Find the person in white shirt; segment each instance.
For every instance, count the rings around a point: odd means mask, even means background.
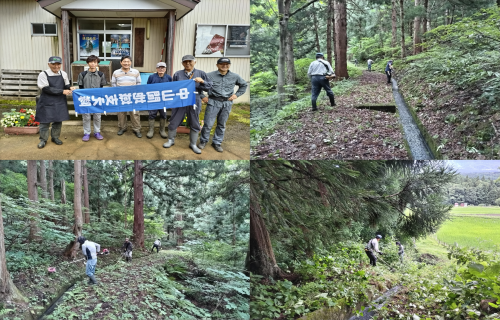
[[[94,276],[96,269],[97,258],[97,254],[100,250],[100,244],[89,241],[83,236],[79,236],[77,240],[81,245],[82,251],[87,260],[86,263],[86,274],[89,278],[88,284],[98,284]]]
[[[155,247],[156,249],[158,254],[159,250],[160,245],[161,247],[161,243],[160,239],[156,239],[158,240],[154,241],[153,247],[152,247],[151,251],[152,253]]]
[[[328,98],[329,96],[331,106],[336,106],[333,93],[330,87],[329,80],[335,78],[335,74],[331,66],[328,61],[324,60],[323,53],[316,53],[316,60],[311,63],[308,70],[308,77],[310,78],[312,86],[311,94],[312,110],[310,111],[318,111],[317,107],[316,102],[320,92],[322,88],[326,91]]]
[[[367,244],[365,248],[365,251],[370,260],[370,264],[373,266],[377,266],[376,265],[377,258],[374,253],[378,253],[378,254],[382,255],[382,253],[379,249],[378,243],[379,241],[382,237],[381,235],[377,235],[375,238],[370,240]]]

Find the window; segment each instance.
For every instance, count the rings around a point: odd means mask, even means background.
[[[195,57],[250,57],[250,33],[249,35],[250,25],[213,25],[197,24],[195,39]]]
[[[57,31],[56,24],[33,23],[32,23],[32,35],[35,36],[57,36]]]

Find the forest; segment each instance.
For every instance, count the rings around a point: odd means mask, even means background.
[[[250,210],[250,254],[246,264],[251,276],[250,319],[348,319],[352,320],[385,319],[498,319],[500,315],[500,258],[497,233],[500,214],[499,207],[454,208],[448,195],[451,186],[473,183],[467,178],[458,176],[457,171],[445,161],[289,161],[283,160],[265,161],[251,161]],[[376,265],[371,266],[367,251],[367,242],[380,236]],[[463,241],[472,233],[481,247]],[[462,224],[462,215],[469,215],[471,224]],[[479,229],[479,223],[483,218],[487,223],[482,227],[490,229]],[[403,246],[403,254],[396,241]],[[491,235],[497,238],[488,242]],[[451,223],[453,228],[444,230]]]
[[[249,161],[43,161],[24,161],[0,161],[0,319],[249,319],[249,307],[250,279],[244,270],[249,238]],[[97,258],[92,281],[88,272],[92,261],[81,252],[89,242],[95,249]],[[87,239],[80,242],[81,235]],[[131,246],[126,241],[129,237]]]
[[[494,0],[253,0],[251,8],[252,33],[251,84],[252,109],[251,118],[251,155],[252,159],[489,159],[498,159],[499,147],[500,111],[500,1]],[[317,52],[322,52],[335,71],[336,80],[329,83],[335,95],[336,107],[331,107],[323,89],[318,101],[320,112],[311,112],[311,83],[306,73]],[[420,140],[429,150],[429,158],[421,158],[415,153],[405,116],[412,123]],[[389,60],[393,61],[392,85],[386,83],[385,69]],[[371,73],[367,69],[367,60],[372,60]]]

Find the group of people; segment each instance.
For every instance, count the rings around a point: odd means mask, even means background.
[[[89,278],[88,284],[97,284],[97,279],[96,281],[95,276],[97,261],[97,255],[100,250],[100,244],[88,240],[83,236],[78,236],[77,241],[81,246],[82,252],[86,260],[85,267],[86,265],[86,274]],[[132,254],[133,246],[131,241],[127,237],[122,247],[123,251],[123,255],[128,263],[132,260]],[[160,238],[154,241],[151,253],[155,247],[158,253],[161,246]],[[107,249],[102,250],[107,252]]]
[[[163,109],[149,110],[147,138],[153,138],[155,121],[159,113],[160,119],[160,136],[168,140],[162,147],[169,148],[175,144],[177,128],[183,121],[186,115],[190,128],[190,142],[189,147],[197,154],[201,154],[201,150],[207,145],[213,125],[217,121],[215,133],[212,139],[212,145],[216,151],[223,152],[221,145],[225,134],[226,124],[230,114],[233,101],[245,93],[248,84],[237,74],[230,71],[231,60],[227,58],[219,58],[216,65],[218,70],[207,73],[201,70],[195,69],[196,61],[195,57],[191,55],[184,55],[182,59],[183,70],[176,71],[173,76],[166,74],[166,65],[163,61],[156,64],[156,72],[148,77],[147,84],[187,80],[195,81],[196,93],[196,104],[192,106],[173,108],[167,134],[165,130],[167,115]],[[53,56],[49,58],[48,64],[49,68],[38,75],[38,86],[41,90],[40,98],[37,104],[35,121],[40,122],[40,141],[37,148],[44,148],[49,138],[49,127],[52,122],[51,141],[58,145],[64,143],[59,139],[63,121],[69,120],[69,115],[66,96],[71,94],[76,88],[72,86],[66,72],[61,70],[62,58]],[[102,88],[107,84],[104,74],[96,69],[101,60],[93,54],[87,58],[88,69],[78,75],[78,89],[97,88]],[[141,81],[140,72],[132,67],[131,56],[123,56],[120,62],[121,68],[113,71],[111,85],[114,87],[140,85]],[[101,113],[82,114],[84,132],[82,140],[86,142],[90,140],[91,132],[91,114],[93,117],[94,137],[98,140],[104,139],[101,133]],[[139,112],[130,112],[131,127],[137,137],[142,138]],[[123,135],[127,130],[127,112],[118,112],[118,135]],[[202,102],[206,104],[203,129],[201,129],[199,115],[201,110]],[[197,140],[200,133],[200,140],[197,146]],[[239,89],[234,93],[235,86]]]
[[[381,235],[376,235],[376,237],[370,240],[367,244],[365,248],[365,252],[369,258],[370,262],[370,265],[375,266],[376,266],[377,258],[378,257],[374,254],[376,253],[380,255],[384,255],[383,254],[379,249],[378,243],[382,237]],[[398,247],[398,254],[401,262],[403,262],[404,252],[404,248],[400,241],[397,241],[396,244]]]

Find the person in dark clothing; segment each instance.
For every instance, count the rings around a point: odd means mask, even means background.
[[[149,130],[146,136],[151,139],[154,134],[154,127],[155,119],[158,113],[160,114],[160,129],[159,133],[162,138],[167,138],[167,135],[165,131],[166,122],[167,116],[166,112],[162,109],[148,111],[149,115],[148,121],[149,125]],[[166,64],[163,62],[158,62],[156,66],[157,73],[150,75],[147,81],[147,84],[151,84],[169,82],[173,81],[171,76],[166,73]]]
[[[127,262],[131,261],[132,257],[132,252],[133,246],[131,242],[130,243],[129,238],[126,238],[123,246],[124,250],[124,254]]]
[[[404,256],[404,248],[402,244],[398,241],[397,240],[396,244],[398,247],[398,254],[400,258],[400,260],[403,264]]]
[[[174,73],[173,81],[191,80],[195,81],[196,92],[196,104],[191,106],[173,108],[168,129],[168,141],[162,147],[169,148],[174,145],[177,127],[181,124],[186,114],[190,128],[190,142],[189,147],[197,154],[201,154],[201,150],[197,146],[198,135],[201,130],[199,120],[199,116],[202,106],[201,95],[202,91],[208,91],[212,89],[213,82],[203,70],[195,69],[196,61],[193,55],[184,55],[182,59],[183,70],[180,70]]]
[[[40,98],[37,102],[35,121],[40,123],[40,141],[38,145],[39,149],[44,148],[49,136],[49,127],[52,122],[51,137],[51,141],[58,145],[62,145],[63,142],[59,139],[63,121],[69,120],[69,115],[66,96],[71,94],[76,88],[71,86],[67,73],[61,70],[62,58],[55,56],[49,58],[48,64],[49,68],[38,75],[37,85],[41,90]]]
[[[330,87],[329,80],[335,78],[334,72],[329,62],[323,59],[324,57],[322,53],[316,53],[316,60],[311,63],[308,70],[308,76],[311,80],[312,88],[312,94],[311,98],[312,106],[312,111],[318,111],[317,107],[316,102],[322,88],[326,91],[328,98],[329,96],[331,107],[336,106],[334,98],[334,94]]]
[[[377,235],[375,238],[370,240],[365,248],[365,251],[370,260],[370,264],[373,266],[376,266],[377,256],[376,258],[375,253],[382,255],[382,253],[379,249],[378,244],[379,240],[383,237],[381,235]]]
[[[391,83],[392,69],[393,69],[392,65],[393,61],[391,60],[389,60],[386,66],[385,71],[385,72],[387,76],[387,84],[389,84]]]

